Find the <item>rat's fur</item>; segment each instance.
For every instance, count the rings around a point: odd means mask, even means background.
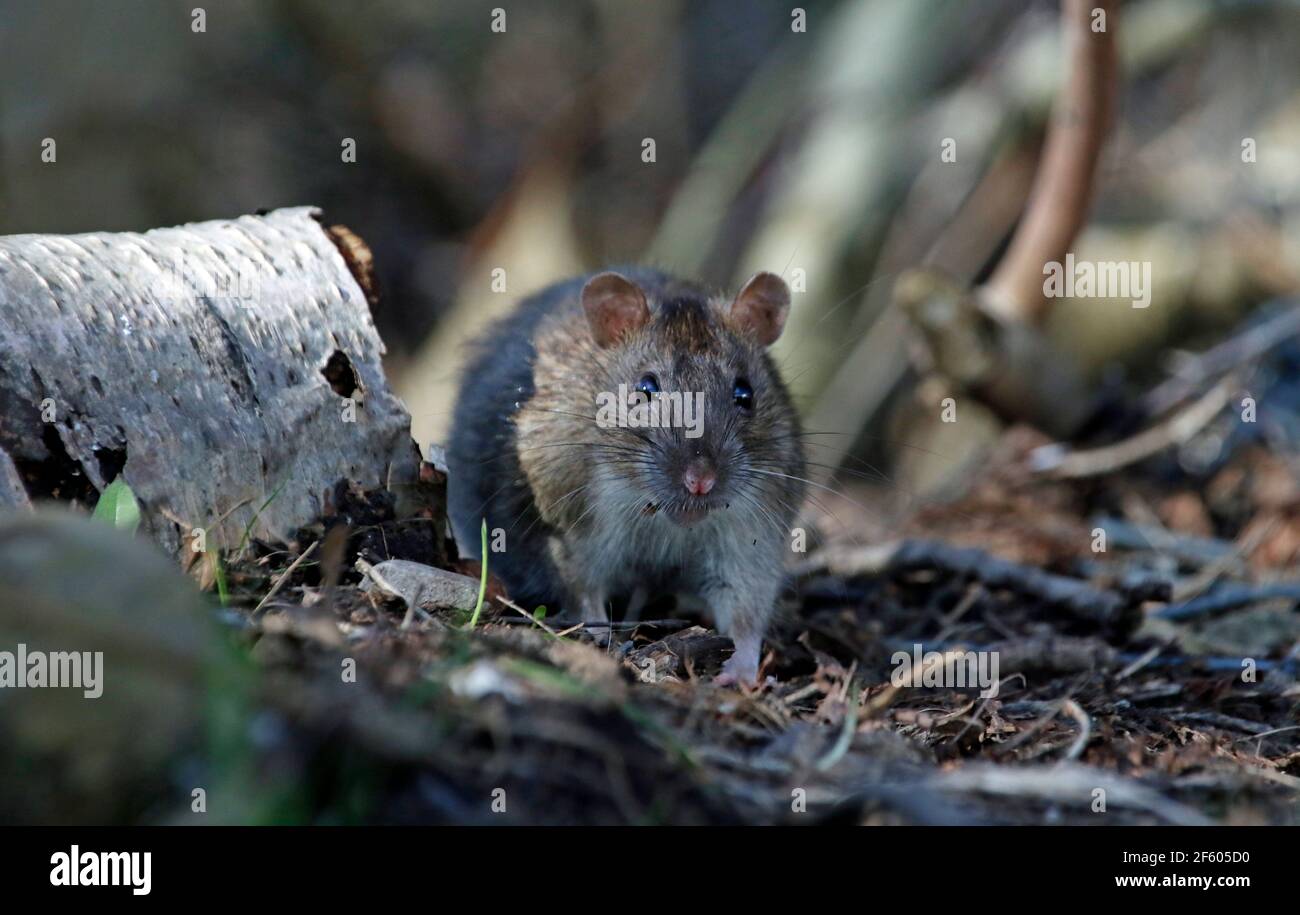
[[[605,599],[644,588],[701,597],[738,648],[725,672],[733,678],[754,679],[762,638],[777,599],[792,521],[802,499],[804,470],[799,424],[785,388],[766,350],[735,321],[730,299],[713,296],[700,287],[649,269],[621,270],[645,295],[650,321],[605,347],[598,346],[580,299],[587,276],[560,283],[530,297],[486,335],[468,367],[457,404],[449,450],[449,505],[457,541],[469,556],[476,555],[481,521],[505,531],[506,549],[489,557],[490,568],[523,606],[581,607],[585,619],[605,619]],[[645,373],[656,374],[662,390],[703,393],[703,435],[692,440],[679,428],[602,428],[596,424],[597,394],[634,386]],[[707,460],[716,468],[717,484],[708,496],[694,497],[681,486],[682,472],[691,460]],[[732,392],[736,377],[747,379],[754,393],[754,408],[747,411],[735,405]],[[704,505],[710,510],[692,524],[682,522]]]

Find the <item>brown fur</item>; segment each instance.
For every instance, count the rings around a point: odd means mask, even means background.
[[[501,564],[507,584],[564,592],[552,598],[580,603],[589,619],[603,616],[606,597],[644,587],[696,593],[708,602],[721,628],[738,642],[732,672],[753,679],[761,637],[773,609],[792,524],[803,493],[803,462],[799,424],[784,386],[760,338],[778,334],[786,305],[778,298],[785,285],[765,274],[745,288],[741,304],[655,272],[639,271],[629,274],[643,292],[649,311],[636,307],[638,296],[610,303],[609,297],[629,288],[616,277],[598,275],[599,292],[584,311],[577,282],[554,288],[521,305],[516,328],[502,327],[502,333],[527,333],[533,357],[525,396],[507,410],[501,379],[518,376],[527,366],[503,365],[486,352],[467,379],[455,424],[467,432],[463,444],[454,433],[450,450],[453,516],[458,531],[477,530],[478,513],[503,529],[519,519],[500,516],[494,505],[537,516],[528,526],[515,527],[513,553]],[[703,398],[702,436],[690,439],[682,428],[602,428],[596,421],[598,395],[634,385],[647,374],[655,375],[663,391],[696,392]],[[498,441],[497,433],[481,424],[505,416],[507,461],[493,467],[473,444]],[[716,488],[698,496],[681,485],[687,464],[716,471]],[[618,333],[602,347],[591,329],[607,313]],[[741,379],[753,389],[753,409],[737,405],[732,390]],[[549,586],[532,568],[554,568],[560,580]],[[469,493],[456,496],[458,470]]]

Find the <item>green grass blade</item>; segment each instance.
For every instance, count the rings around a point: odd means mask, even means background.
[[[483,520],[481,527],[481,577],[479,590],[477,598],[477,603],[468,625],[471,630],[476,626],[484,603],[488,572],[488,559],[486,519]]]

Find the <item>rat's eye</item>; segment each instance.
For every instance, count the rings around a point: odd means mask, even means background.
[[[636,383],[635,390],[637,393],[645,395],[645,400],[649,400],[652,395],[660,392],[658,380],[654,374],[646,374]]]
[[[746,379],[739,377],[735,380],[733,387],[733,399],[735,404],[747,410],[752,409],[754,402],[754,397],[752,388]]]

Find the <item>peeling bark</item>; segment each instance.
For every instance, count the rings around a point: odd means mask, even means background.
[[[209,545],[236,546],[248,524],[254,537],[281,538],[320,515],[326,489],[345,476],[366,487],[414,481],[419,460],[405,407],[388,388],[380,362],[384,350],[366,303],[375,290],[368,268],[358,279],[349,265],[363,263],[361,239],[322,227],[314,208],[298,208],[140,233],[95,233],[75,236],[21,235],[0,238],[0,507],[46,498],[90,504],[116,475],[125,479],[141,503],[144,527],[163,547],[177,553],[201,527]]]

